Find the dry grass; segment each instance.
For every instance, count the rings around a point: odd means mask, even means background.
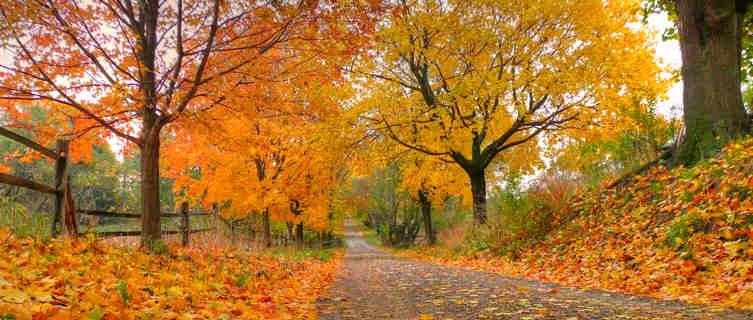
[[[233,236],[221,231],[207,231],[205,232],[191,234],[189,237],[189,247],[196,248],[235,248],[247,251],[256,252],[260,252],[264,250],[262,238],[257,236],[254,240],[249,235],[237,234]],[[124,236],[122,237],[115,237],[102,239],[101,241],[110,245],[121,247],[138,248],[140,245],[140,236]],[[181,246],[182,234],[174,234],[172,235],[163,235],[163,241],[169,246]]]
[[[438,242],[442,244],[449,249],[454,250],[463,247],[466,242],[467,236],[467,232],[469,229],[469,222],[463,222],[448,227],[442,230],[437,234],[437,238]]]

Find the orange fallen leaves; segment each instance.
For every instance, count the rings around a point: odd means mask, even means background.
[[[148,254],[138,250],[116,248],[92,241],[20,239],[0,235],[0,318],[11,313],[18,319],[271,319],[316,319],[315,302],[333,278],[333,273],[340,260],[339,256],[326,262],[313,259],[294,260],[276,256],[249,253],[225,249],[189,249],[171,248],[169,253],[161,255]]]
[[[741,309],[753,309],[753,138],[725,147],[723,157],[712,159],[690,168],[665,169],[655,168],[635,179],[633,184],[622,190],[603,190],[580,196],[570,204],[571,219],[549,234],[542,242],[522,250],[518,260],[497,256],[487,252],[477,253],[472,257],[458,258],[442,248],[421,248],[399,254],[444,264],[569,285],[674,299],[696,304],[710,304]]]

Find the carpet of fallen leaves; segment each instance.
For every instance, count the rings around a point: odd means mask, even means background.
[[[658,167],[635,178],[633,183],[621,189],[611,189],[579,195],[562,216],[567,216],[559,227],[542,241],[523,251],[518,259],[482,252],[469,256],[454,256],[441,247],[421,248],[401,253],[411,257],[508,275],[569,285],[644,295],[667,299],[678,299],[690,303],[753,310],[753,138],[726,147],[720,156],[692,167],[669,170]]]
[[[341,259],[339,254],[325,262],[315,259],[294,259],[280,256],[243,252],[230,249],[193,249],[171,248],[165,254],[149,254],[139,250],[115,247],[92,241],[16,239],[6,230],[0,230],[0,319],[269,319],[316,319],[316,299],[325,292]]]

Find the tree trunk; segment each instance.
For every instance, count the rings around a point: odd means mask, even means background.
[[[67,172],[67,162],[69,150],[69,142],[66,140],[58,140],[56,143],[56,149],[57,157],[56,162],[55,185],[56,192],[55,196],[54,211],[51,227],[51,237],[56,237],[58,233],[57,226],[61,220],[64,205],[64,201],[63,197],[64,193],[63,187],[64,176]],[[64,154],[64,156],[60,155]]]
[[[271,237],[270,216],[269,211],[265,210],[263,217],[264,239],[264,244],[267,248],[271,247],[272,243]]]
[[[293,223],[291,222],[286,222],[287,230],[288,234],[287,243],[292,243],[294,238]]]
[[[471,187],[473,202],[473,222],[474,226],[486,224],[487,220],[486,192],[485,173],[483,169],[479,171],[473,171],[467,172],[471,182]]]
[[[189,240],[190,228],[190,221],[188,213],[189,209],[189,205],[188,202],[183,202],[180,209],[181,213],[182,223],[182,241],[181,243],[183,247],[187,247],[189,244],[190,238]]]
[[[682,55],[682,67],[684,118],[686,128],[685,139],[675,156],[676,163],[690,164],[711,155],[723,144],[749,130],[750,120],[743,106],[740,83],[742,20],[745,8],[736,8],[736,0],[678,0],[676,4],[678,17],[678,30]]]
[[[155,242],[161,240],[160,206],[159,191],[159,151],[160,147],[159,128],[156,124],[157,119],[157,115],[150,111],[146,111],[144,118],[141,151],[141,184],[142,226],[142,231],[141,246],[153,250]]]
[[[257,213],[253,211],[250,215],[249,220],[249,224],[248,224],[252,243],[255,243],[257,234],[256,235],[257,230],[256,217]]]
[[[304,240],[303,223],[301,222],[299,222],[296,227],[296,240],[299,247],[302,248],[304,247]]]
[[[431,217],[431,203],[426,195],[423,190],[419,190],[418,194],[422,212],[423,218],[424,228],[427,239],[430,245],[434,245],[436,241],[436,236],[433,229]]]

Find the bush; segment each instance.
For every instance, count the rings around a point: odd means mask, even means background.
[[[527,190],[522,190],[519,175],[509,175],[505,184],[505,188],[493,195],[489,201],[490,217],[488,230],[482,230],[475,236],[479,239],[470,242],[474,249],[487,249],[496,254],[517,257],[524,248],[536,243],[563,221],[571,217],[562,215],[569,213],[568,201],[573,195],[573,182],[561,176],[554,176],[544,177],[533,182]]]
[[[50,230],[51,216],[51,212],[34,212],[16,200],[15,196],[5,197],[0,197],[0,229],[3,227],[9,227],[16,234],[21,236],[36,237],[45,237],[49,236]]]
[[[688,249],[686,245],[688,241],[695,233],[700,232],[706,229],[707,225],[698,215],[690,213],[676,217],[673,222],[669,225],[667,235],[663,242],[663,244],[676,250]]]

